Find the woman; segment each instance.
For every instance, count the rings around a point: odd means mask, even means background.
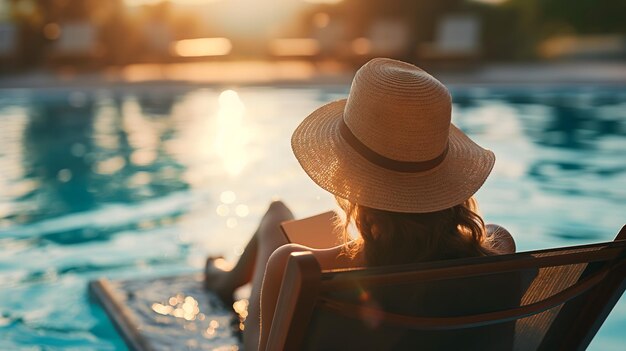
[[[207,286],[220,294],[226,300],[232,299],[232,292],[238,287],[252,280],[252,290],[244,333],[245,350],[264,350],[286,261],[290,253],[305,250],[313,252],[323,269],[384,265],[488,255],[515,252],[514,242],[506,230],[492,225],[486,226],[479,214],[473,195],[485,181],[495,162],[495,154],[477,145],[451,123],[451,97],[445,86],[423,70],[410,64],[389,59],[373,59],[356,72],[348,98],[324,105],[307,117],[293,133],[292,144],[294,154],[307,174],[320,186],[336,196],[339,205],[345,214],[343,225],[345,244],[334,248],[317,250],[287,242],[279,228],[280,222],[294,218],[288,208],[281,202],[272,203],[235,268],[228,272],[218,270],[208,260],[207,269]],[[347,231],[352,222],[360,235],[353,240]]]

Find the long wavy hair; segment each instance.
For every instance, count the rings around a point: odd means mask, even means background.
[[[441,211],[426,213],[400,213],[375,209],[359,205],[340,198],[336,199],[345,216],[340,223],[344,243],[344,254],[353,257],[359,252],[363,252],[367,266],[373,266],[409,263],[458,258],[491,255],[497,253],[486,233],[485,223],[479,214],[477,203],[472,196],[463,203]],[[350,235],[349,228],[353,223],[360,235],[356,239]]]

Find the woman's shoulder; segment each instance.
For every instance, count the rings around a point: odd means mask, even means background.
[[[298,252],[308,251],[312,253],[318,261],[323,270],[359,267],[364,265],[363,262],[362,255],[358,254],[353,259],[344,254],[343,245],[333,247],[325,249],[318,249],[312,248],[302,245],[290,243],[283,245],[274,251],[270,258],[268,265],[272,264],[285,265],[291,253]]]
[[[504,227],[497,224],[487,224],[486,226],[488,241],[491,245],[492,248],[496,250],[500,254],[508,254],[516,252],[516,246],[515,241],[513,237],[509,231]]]

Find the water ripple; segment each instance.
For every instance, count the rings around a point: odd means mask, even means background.
[[[76,213],[37,222],[0,229],[0,236],[14,238],[46,237],[50,239],[59,238],[62,233],[80,233],[87,237],[93,235],[88,233],[90,229],[118,227],[118,228],[146,220],[179,214],[187,211],[194,206],[207,203],[211,198],[209,192],[179,192],[137,204],[127,204],[108,205],[99,209],[85,212]],[[70,241],[64,241],[61,237],[61,242],[73,243]]]

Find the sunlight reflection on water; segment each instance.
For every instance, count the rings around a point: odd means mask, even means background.
[[[244,122],[244,114],[246,109],[237,92],[231,90],[227,90],[220,93],[219,100],[219,108],[216,119],[216,134],[214,147],[215,151],[222,162],[224,168],[229,175],[234,176],[239,175],[248,162],[246,147],[250,137],[250,130]]]

